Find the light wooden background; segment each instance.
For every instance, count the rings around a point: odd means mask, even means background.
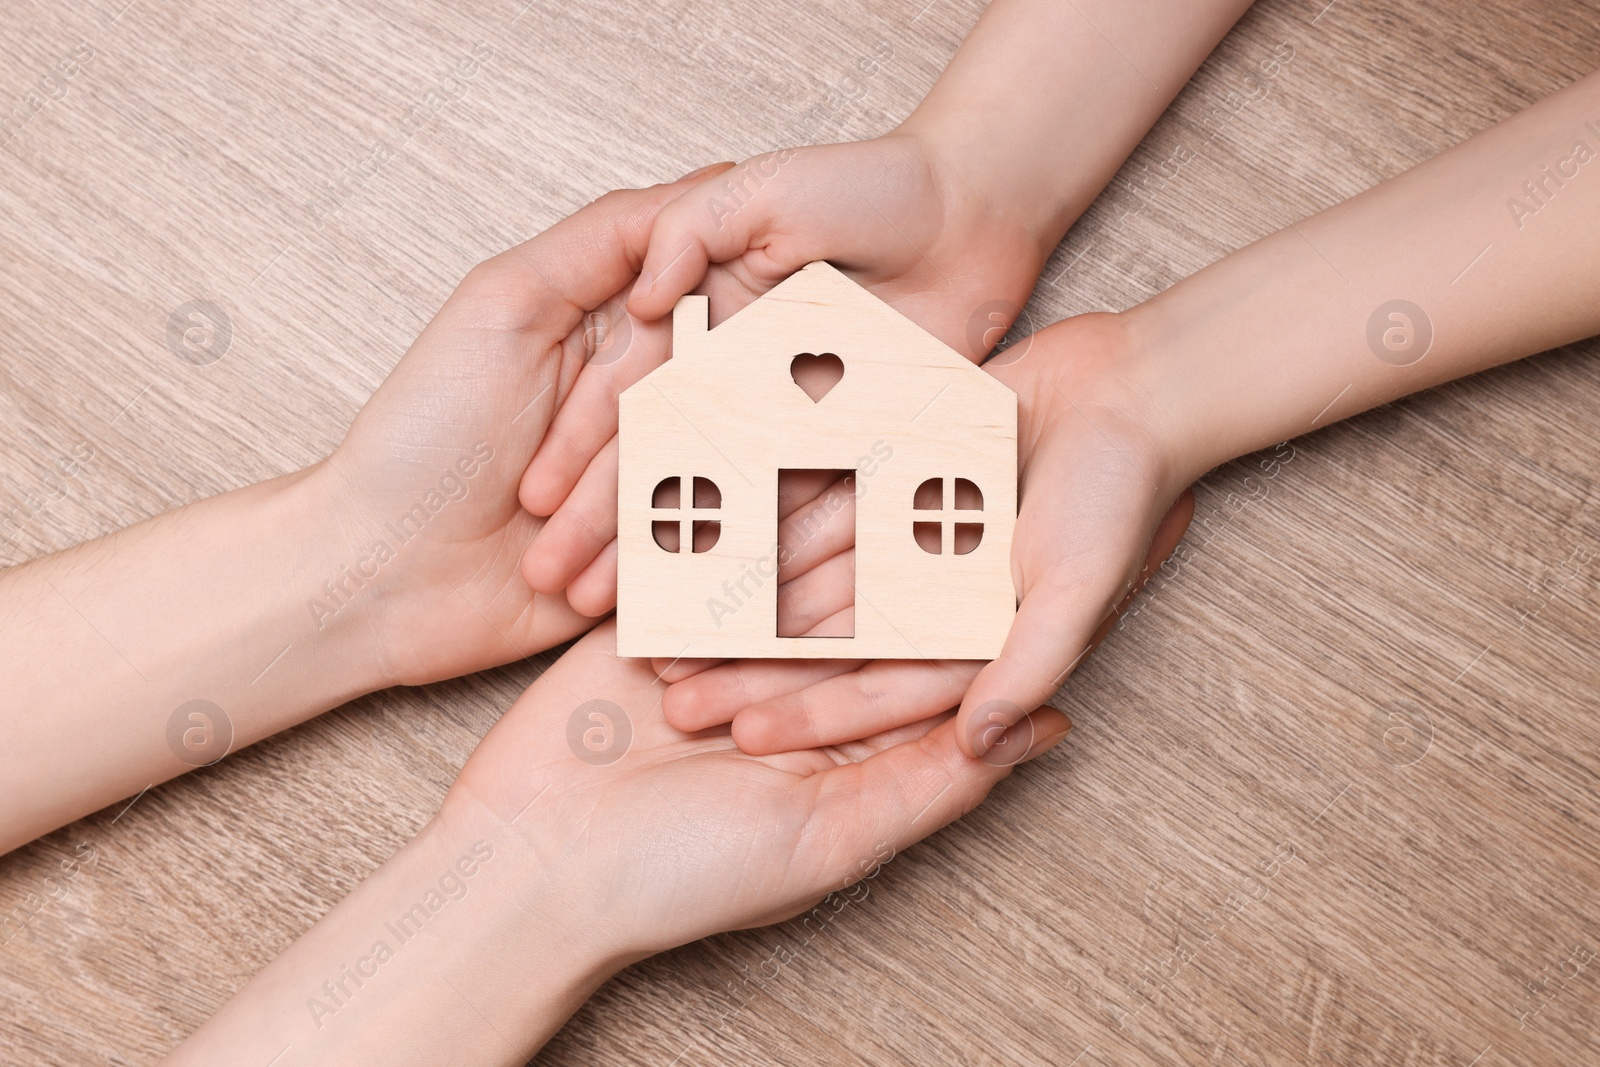
[[[1600,729],[1595,720],[1600,374],[1592,342],[1389,407],[1207,477],[1185,560],[1060,696],[1078,724],[1069,744],[1018,773],[979,812],[895,861],[809,946],[793,925],[719,938],[646,962],[604,988],[541,1057],[555,1064],[1579,1064],[1599,1058],[1600,954]],[[790,142],[812,108],[820,136],[845,140],[882,130],[919,99],[979,12],[978,0],[764,3],[629,0],[440,2],[7,0],[0,22],[0,106],[12,107],[82,41],[94,56],[0,151],[0,516],[43,494],[58,460],[88,441],[96,457],[0,551],[8,565],[320,458],[464,270],[617,185],[644,183]],[[0,915],[20,906],[58,860],[88,843],[98,858],[0,951],[0,1062],[24,1064],[149,1064],[189,1031],[418,828],[480,735],[540,669],[535,661],[453,683],[374,696],[0,859]],[[1578,1],[1264,0],[1224,43],[1051,264],[1031,312],[1036,322],[1136,302],[1224,253],[1419,161],[1590,70],[1600,58],[1600,14]],[[375,175],[361,170],[374,148],[477,41],[496,57]],[[171,310],[201,297],[224,307],[234,332],[226,357],[204,368],[178,362],[165,341]],[[1258,99],[1212,136],[1200,121],[1284,41],[1295,54]],[[1128,184],[1183,144],[1201,158],[1141,198]],[[307,205],[344,175],[349,197],[321,224]],[[882,40],[893,58],[862,84],[846,77]],[[784,942],[799,958],[772,979],[759,966]]]

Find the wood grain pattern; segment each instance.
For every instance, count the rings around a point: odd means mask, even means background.
[[[618,652],[628,656],[668,658],[992,659],[999,654],[1016,610],[1009,554],[1017,510],[1017,398],[1010,389],[869,293],[833,266],[819,261],[801,270],[712,330],[706,297],[685,296],[673,312],[673,358],[622,393],[619,403]],[[779,631],[778,568],[820,534],[824,518],[854,526],[854,618],[848,634]],[[780,532],[780,471],[846,470],[849,487]],[[796,363],[825,356],[840,362],[841,376],[817,399],[802,389]],[[715,543],[692,543],[694,520],[719,524]],[[953,541],[957,524],[982,529],[975,543]],[[976,499],[956,500],[958,478],[977,488]],[[913,536],[919,521],[933,527],[925,548]],[[678,539],[658,541],[651,527],[664,522]]]
[[[1600,949],[1600,726],[1596,722],[1596,552],[1599,374],[1592,341],[1386,407],[1211,473],[1183,554],[1057,700],[1078,723],[1070,742],[1016,774],[970,817],[892,862],[829,921],[724,936],[643,963],[603,988],[540,1057],[545,1063],[1388,1064],[1577,1064],[1597,1061],[1600,968],[1570,976],[1575,951]],[[978,0],[791,5],[636,1],[347,4],[11,0],[0,40],[0,107],[13,116],[0,131],[0,562],[13,563],[319,458],[466,268],[617,185],[646,183],[796,141],[852,139],[882,130],[914,106],[979,13]],[[417,829],[481,734],[549,657],[454,682],[374,695],[0,859],[0,914],[26,918],[0,949],[0,1061],[23,1064],[135,1064],[155,1061]],[[1410,166],[1592,69],[1600,57],[1600,15],[1582,0],[1415,5],[1379,0],[1262,0],[1217,51],[1046,268],[1027,321],[1135,303],[1230,250]],[[232,329],[223,358],[201,366],[174,357],[167,320],[188,300],[214,301]],[[88,856],[53,902],[31,909],[61,860]],[[494,52],[471,79],[444,80],[482,42]],[[774,974],[766,962],[781,943],[797,957]]]

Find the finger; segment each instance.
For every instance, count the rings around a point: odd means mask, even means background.
[[[1018,720],[1027,709],[1048,700],[1115,622],[1115,613],[1129,591],[1122,574],[1081,574],[1059,564],[1034,588],[1026,591],[1000,656],[981,670],[963,699],[957,722],[962,745],[973,755],[982,755],[1003,729]],[[1159,523],[1137,580],[1141,582],[1177,545],[1193,514],[1193,494],[1185,490]]]
[[[791,533],[780,539],[780,617],[795,636],[846,636],[850,631],[844,624],[854,600],[853,568],[849,545],[854,522],[836,502],[818,505],[817,515],[807,520],[803,510],[832,488],[844,484],[830,471],[795,471],[793,477],[779,481],[779,514],[786,520],[793,519]],[[683,657],[653,660],[654,669],[662,680],[674,684],[721,664],[725,660]],[[807,584],[796,587],[795,580],[824,565],[829,569],[826,578],[813,577]],[[835,555],[823,557],[832,548]]]
[[[806,637],[827,637],[848,638],[854,636],[855,613],[853,604],[836,612],[824,616],[811,626],[803,630],[800,635]]]
[[[589,465],[564,502],[544,524],[524,555],[522,570],[524,579],[535,592],[555,593],[565,588],[617,537],[617,497],[618,443],[613,437]]]
[[[791,517],[798,510],[813,502],[839,480],[835,472],[827,470],[790,470],[779,480],[777,510],[780,521]]]
[[[595,558],[567,587],[566,594],[568,602],[573,608],[590,617],[601,617],[615,608],[617,596],[617,541],[611,540]]]
[[[618,581],[618,547],[614,536],[568,584],[566,590],[569,603],[592,616],[602,615],[616,608]],[[699,551],[705,551],[712,546],[715,534],[711,529],[695,529],[694,536]],[[607,502],[614,502],[614,473],[607,485]],[[712,664],[721,661],[683,660],[684,663]],[[615,523],[613,509],[607,512],[612,516],[613,534]],[[663,665],[680,661],[652,661]],[[674,545],[677,534],[673,530]]]
[[[778,637],[848,637],[854,634],[855,566],[853,549],[847,549],[813,569],[785,581],[777,589],[777,611]]]
[[[699,183],[676,199],[657,219],[638,279],[628,301],[629,311],[647,321],[667,315],[679,298],[700,283],[710,263],[727,261],[746,251],[770,221],[771,201],[761,187],[794,152],[787,149],[750,159],[729,172]]]
[[[1137,598],[1151,579],[1175,551],[1192,519],[1195,504],[1192,490],[1186,488],[1158,525],[1139,576],[1134,585],[1112,613],[1102,623],[1092,636],[1088,646],[1091,652],[1115,629],[1128,608]]]
[[[993,785],[1009,774],[1012,764],[1002,765],[968,757],[962,750],[955,721],[947,721],[924,735],[879,751],[859,763],[848,763],[821,772],[806,780],[805,786],[815,790],[805,836],[830,841],[832,850],[824,860],[824,869],[841,888],[871,872],[865,861],[886,862],[885,847],[893,854],[962,816],[983,800]],[[1041,708],[1013,730],[1033,738],[1022,755],[1030,757],[1064,739],[1072,724],[1056,709]]]
[[[673,684],[729,662],[723,659],[678,657],[674,659],[657,658],[652,660],[652,667],[659,679],[669,684]]]
[[[559,404],[548,432],[538,446],[522,480],[518,496],[524,508],[536,515],[548,515],[558,508],[594,456],[617,434],[619,395],[665,362],[668,356],[670,328],[665,322],[645,323],[629,317],[619,304],[608,304],[585,317],[571,347],[577,350],[579,367],[570,388],[556,398]]]
[[[733,737],[741,750],[751,755],[835,745],[920,721],[956,706],[982,665],[974,661],[909,661],[885,660],[871,662],[857,670],[828,677],[799,690],[748,702],[749,706],[733,715]],[[735,696],[729,693],[717,710],[722,711]]]
[[[778,581],[788,583],[805,575],[821,564],[853,551],[855,536],[855,492],[853,475],[835,480],[831,479],[825,490],[796,507],[779,523],[778,542],[780,547]]]
[[[732,169],[738,165],[733,161],[721,161],[697,168],[684,175],[675,181],[673,185],[686,185],[692,188],[692,183],[697,183],[708,178]]]
[[[903,725],[887,729],[855,741],[847,741],[821,749],[799,749],[792,752],[772,752],[761,758],[772,765],[790,769],[793,774],[816,774],[821,769],[827,769],[827,764],[818,762],[819,755],[836,763],[860,763],[882,751],[929,734],[956,716],[954,709]]]
[[[670,684],[663,695],[663,714],[675,728],[689,732],[733,721],[737,713],[755,703],[800,691],[861,666],[863,661],[817,660],[736,660]]]
[[[954,717],[954,709],[949,709],[944,712],[878,732],[858,739],[841,743],[830,747],[846,760],[859,763],[878,753],[903,743],[921,738]]]
[[[569,393],[562,392],[553,424],[538,448],[521,484],[519,496],[524,507],[535,515],[550,515],[571,490],[592,458],[617,431],[617,397],[665,361],[669,353],[670,325],[662,322],[643,322],[629,315],[620,299],[586,315],[576,339],[583,362]],[[733,166],[728,162],[696,169],[668,187],[680,193],[700,180]]]
[[[446,306],[445,315],[468,318],[477,327],[529,330],[544,342],[565,337],[589,310],[597,307],[628,284],[644,261],[658,213],[693,183],[685,182],[609,192],[531,239],[484,260],[467,275]]]

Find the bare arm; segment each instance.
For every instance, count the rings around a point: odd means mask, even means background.
[[[1230,255],[1126,314],[1135,353],[1132,366],[1172,439],[1190,441],[1180,478],[1196,476],[1212,465],[1430,386],[1600,333],[1600,73],[1596,73],[1389,181]]]
[[[451,297],[358,416],[336,453],[307,470],[207,500],[0,574],[0,851],[379,687],[437,681],[513,660],[568,639],[593,623],[571,610],[560,591],[535,596],[519,578],[519,562],[540,524],[520,508],[515,491],[534,449],[585,361],[585,316],[620,297],[634,277],[655,212],[682,186],[612,194],[531,241],[479,265]],[[642,330],[635,346],[665,342]]]
[[[936,143],[953,177],[969,195],[987,200],[1019,220],[1034,235],[1046,257],[1105,186],[1224,35],[1250,6],[1249,0],[1200,0],[1190,3],[1144,0],[997,0],[989,6],[933,89],[900,129]]]
[[[829,895],[871,877],[899,851],[974,807],[1009,769],[962,756],[947,717],[830,752],[809,751],[753,760],[738,751],[725,730],[687,735],[660,718],[661,684],[644,662],[614,656],[614,628],[606,624],[569,650],[501,717],[470,758],[438,814],[417,837],[260,973],[172,1056],[169,1063],[264,1065],[411,1063],[523,1064],[604,980],[631,962],[715,932],[769,924],[800,915]],[[1060,741],[1071,726],[1063,715],[1047,708],[1016,732],[1020,758],[1033,758]],[[613,730],[598,749],[572,737],[569,724],[581,709]],[[833,902],[864,899],[872,887],[862,884]]]
[[[1182,489],[1215,465],[1442,382],[1600,332],[1600,74],[1595,74],[1404,174],[1248,246],[1126,313],[1080,315],[1036,333],[1024,357],[989,368],[1020,394],[1023,496],[1011,566],[1023,601],[1001,657],[979,670],[873,663],[819,681],[777,665],[743,662],[703,671],[671,686],[664,705],[676,724],[703,728],[732,718],[740,742],[756,753],[846,740],[863,729],[859,702],[872,695],[870,730],[912,721],[961,701],[960,737],[967,752],[985,752],[1020,713],[1050,698],[1116,617],[1137,585],[1174,547],[1192,506]],[[832,584],[833,605],[850,602],[849,574]]]

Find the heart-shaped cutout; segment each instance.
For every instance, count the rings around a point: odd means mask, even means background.
[[[819,403],[842,379],[844,372],[843,361],[833,353],[814,354],[802,353],[793,358],[790,370],[794,381],[814,403]]]

